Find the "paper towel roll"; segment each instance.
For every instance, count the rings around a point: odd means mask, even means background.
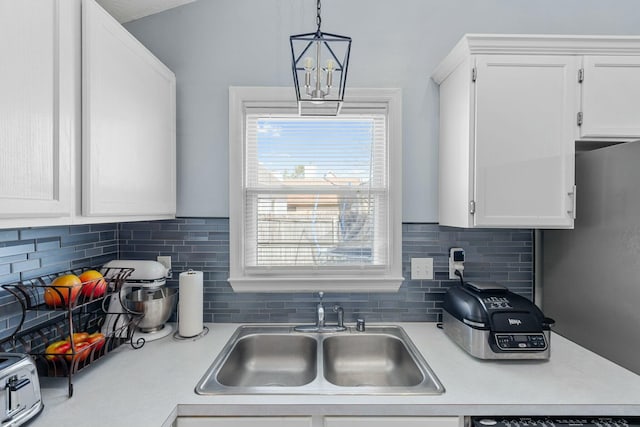
[[[203,272],[190,270],[179,274],[179,292],[178,315],[178,334],[183,337],[192,337],[200,334],[203,330]]]

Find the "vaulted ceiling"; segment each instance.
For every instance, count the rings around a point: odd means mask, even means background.
[[[97,2],[121,23],[128,22],[137,19],[195,1],[196,0],[97,0]]]

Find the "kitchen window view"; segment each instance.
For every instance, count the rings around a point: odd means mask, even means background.
[[[245,225],[247,232],[246,258],[248,265],[264,267],[281,266],[322,266],[381,265],[388,259],[385,230],[387,201],[385,125],[385,116],[374,115],[352,118],[303,118],[295,116],[271,117],[247,116],[246,198]]]
[[[287,90],[268,88],[231,88],[231,122],[236,124],[230,136],[231,166],[230,202],[232,214],[230,218],[230,282],[236,290],[245,286],[255,286],[254,290],[316,290],[331,283],[335,290],[363,290],[383,286],[398,287],[401,282],[400,241],[400,169],[397,161],[401,155],[400,135],[397,129],[400,92],[392,89],[359,91],[363,101],[356,100],[345,105],[339,116],[300,116],[290,105],[290,95]]]

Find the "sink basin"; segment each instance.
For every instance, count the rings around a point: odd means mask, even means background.
[[[395,387],[402,386],[416,386],[423,381],[424,377],[417,364],[401,340],[392,336],[377,335],[333,336],[325,339],[323,343],[323,358],[324,376],[331,383],[340,386],[352,387],[357,386]]]
[[[323,333],[298,332],[288,326],[241,326],[234,333],[195,388],[196,393],[204,395],[227,394],[411,394],[427,395],[444,393],[444,388],[402,328],[397,326],[368,326],[366,332],[359,332],[350,327],[345,332]]]
[[[228,357],[217,374],[217,379],[219,383],[226,386],[241,387],[281,386],[300,386],[311,382],[316,376],[316,365],[317,341],[307,336],[301,335],[281,335],[258,334],[247,336],[238,340],[231,350]]]

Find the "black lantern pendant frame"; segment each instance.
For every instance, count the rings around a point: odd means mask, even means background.
[[[334,116],[339,114],[344,98],[351,44],[351,37],[322,32],[320,28],[321,23],[320,10],[320,0],[317,0],[317,31],[313,33],[298,34],[290,36],[290,40],[292,59],[292,68],[299,113],[301,115],[329,115]],[[337,91],[333,84],[333,75],[339,73]],[[324,67],[320,67],[323,60],[333,63]],[[315,60],[315,67],[311,68],[306,62]],[[302,83],[300,75],[304,81]]]

